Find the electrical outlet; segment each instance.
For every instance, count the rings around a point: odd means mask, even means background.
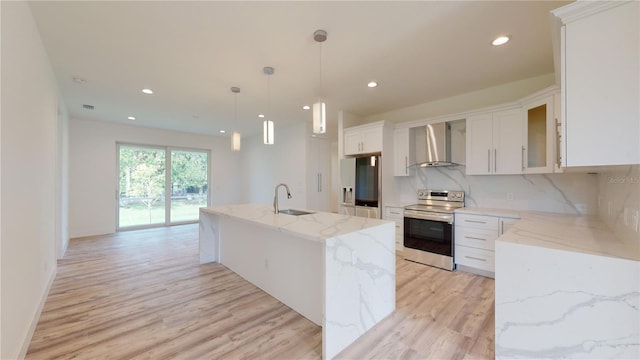
[[[507,200],[514,200],[514,193],[512,192],[507,192]]]

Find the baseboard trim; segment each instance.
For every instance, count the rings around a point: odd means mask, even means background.
[[[57,266],[55,266],[51,274],[37,310],[32,320],[28,330],[27,335],[24,341],[17,359],[24,359],[28,350],[31,340],[36,328],[39,321],[40,316],[45,304],[57,273]]]

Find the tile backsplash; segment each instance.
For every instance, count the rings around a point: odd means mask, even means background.
[[[597,205],[598,193],[598,176],[594,174],[574,173],[523,175],[478,176],[466,176],[464,166],[448,167],[420,168],[412,170],[412,176],[395,178],[397,193],[403,203],[416,202],[416,190],[427,188],[431,189],[464,190],[466,198],[465,206],[553,212],[572,214],[594,215],[598,213]]]
[[[611,171],[598,173],[597,179],[598,192],[597,199],[597,212],[600,219],[606,223],[619,237],[629,241],[633,241],[640,242],[640,165],[632,165],[634,166],[618,167]]]

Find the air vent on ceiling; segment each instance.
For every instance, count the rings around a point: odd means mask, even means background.
[[[83,108],[86,109],[90,110],[94,110],[94,106],[92,105],[87,104],[83,104]]]

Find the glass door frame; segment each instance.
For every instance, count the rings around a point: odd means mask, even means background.
[[[171,198],[172,192],[171,169],[171,154],[173,150],[203,153],[207,154],[207,206],[211,205],[211,150],[207,149],[203,149],[173,146],[142,144],[123,142],[116,142],[116,181],[115,198],[116,202],[115,207],[116,227],[116,231],[125,231],[186,224],[198,223],[199,219],[193,220],[171,222]],[[120,224],[120,150],[122,146],[127,147],[133,147],[147,149],[161,150],[165,152],[165,192],[164,197],[165,217],[165,221],[161,223],[150,224],[121,227]]]

